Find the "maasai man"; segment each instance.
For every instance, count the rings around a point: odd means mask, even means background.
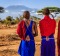
[[[41,56],[55,56],[55,43],[54,36],[56,24],[56,22],[53,18],[52,20],[49,16],[50,14],[50,12],[48,8],[45,8],[43,11],[44,17],[39,23],[41,36],[42,39],[41,44]]]
[[[37,27],[35,22],[31,20],[30,19],[30,15],[29,11],[25,11],[23,14],[23,18],[25,18],[20,22],[19,22],[17,30],[17,33],[21,39],[21,42],[19,47],[18,52],[21,56],[34,56],[35,52],[35,45],[34,36],[36,36],[38,32],[37,31]]]
[[[59,20],[58,27],[58,35],[57,39],[58,49],[58,56],[60,56],[60,22]]]

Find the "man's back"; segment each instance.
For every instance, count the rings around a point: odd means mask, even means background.
[[[50,34],[54,34],[55,30],[56,24],[55,20],[50,18],[49,16],[45,16],[43,20],[40,21],[40,26],[41,34],[44,36],[49,36]]]

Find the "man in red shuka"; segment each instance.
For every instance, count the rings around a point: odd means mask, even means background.
[[[51,19],[49,15],[50,15],[50,12],[48,8],[45,8],[43,11],[44,17],[39,23],[40,31],[42,40],[41,43],[41,56],[55,56],[55,43],[54,36],[56,25],[56,21],[53,19],[55,18]]]
[[[58,27],[58,35],[57,39],[58,51],[58,56],[60,56],[60,22],[59,20]]]

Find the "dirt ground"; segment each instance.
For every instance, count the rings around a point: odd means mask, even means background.
[[[18,36],[16,36],[14,37],[16,38],[12,37],[13,34],[13,36],[16,35],[16,29],[0,29],[0,56],[19,56],[19,54],[17,52],[20,42],[20,39],[19,38],[17,39]],[[40,50],[41,43],[41,39],[39,27],[38,28],[38,35],[39,36],[35,37],[36,49],[35,56],[40,56],[40,55],[41,51],[40,53],[41,48]],[[55,43],[57,40],[57,25],[56,27],[55,38]],[[57,49],[57,44],[56,47],[56,56],[58,56]],[[9,35],[9,36],[5,36],[8,35]],[[11,35],[11,36],[10,36],[10,35]]]

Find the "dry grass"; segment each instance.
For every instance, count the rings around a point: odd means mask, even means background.
[[[0,29],[0,56],[19,56],[17,53],[18,47],[20,43],[20,39],[16,34],[16,28],[12,29],[14,28],[11,29],[9,28],[7,29]],[[38,29],[38,35],[39,36],[35,37],[36,49],[36,51],[35,56],[40,56],[40,51],[41,41],[41,37],[39,29],[39,26]],[[55,38],[55,43],[57,40],[57,32],[58,24],[56,27]],[[56,47],[56,56],[58,55],[57,52],[57,44]]]

